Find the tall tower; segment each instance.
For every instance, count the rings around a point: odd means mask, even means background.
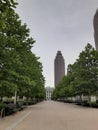
[[[62,55],[61,51],[58,51],[54,61],[54,85],[56,86],[60,81],[65,74],[65,64],[64,59]]]
[[[96,49],[98,52],[98,9],[97,9],[95,14],[94,17],[93,23],[94,29],[94,36]]]

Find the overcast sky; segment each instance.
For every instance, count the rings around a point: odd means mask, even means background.
[[[43,73],[45,77],[46,81],[46,86],[54,87],[54,59],[58,50],[61,50],[63,56],[65,60],[65,66],[66,70],[68,64],[73,64],[76,60],[78,58],[79,54],[84,48],[87,44],[87,43],[91,43],[95,48],[95,46],[93,34],[93,17],[97,8],[98,8],[98,0],[17,0],[19,4],[17,7],[17,10],[16,10],[19,15],[22,22],[27,24],[27,25],[30,30],[30,34],[36,41],[32,50],[36,55],[40,57],[40,61],[42,62],[43,66]]]

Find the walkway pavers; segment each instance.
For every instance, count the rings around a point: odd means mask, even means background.
[[[98,109],[82,107],[71,104],[67,104],[58,102],[50,101],[45,101],[35,105],[31,106],[27,108],[23,111],[17,113],[11,116],[5,117],[7,118],[0,119],[0,130],[98,130]]]

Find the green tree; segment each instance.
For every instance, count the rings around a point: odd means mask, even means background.
[[[80,53],[79,58],[78,60],[77,58],[77,66],[76,71],[77,69],[76,73],[75,78],[76,76],[76,83],[77,81],[76,89],[77,89],[82,92],[80,93],[86,95],[90,97],[91,95],[95,95],[98,90],[98,53],[90,44],[86,44],[88,45],[84,48],[86,49]]]
[[[26,24],[22,24],[17,13],[15,13],[14,9],[16,6],[18,4],[13,1],[15,0],[1,0],[0,3],[0,17],[1,15],[0,24],[1,22],[0,29],[0,73],[0,92],[2,96],[10,96],[14,95],[14,92],[17,92],[19,96],[35,97],[33,96],[32,96],[35,91],[35,86],[37,90],[36,93],[36,95],[41,95],[42,92],[43,94],[45,90],[44,85],[44,78],[42,74],[42,64],[38,61],[39,59],[40,58],[36,57],[34,53],[32,53],[31,49],[33,45],[35,42],[32,37],[29,36],[29,29],[28,29]],[[5,91],[6,88],[6,93]],[[44,98],[44,93],[43,96]]]

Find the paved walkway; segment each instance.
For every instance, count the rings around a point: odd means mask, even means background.
[[[77,106],[75,105],[62,103],[50,101],[45,101],[36,105],[31,106],[27,108],[23,111],[19,112],[15,114],[2,119],[0,119],[0,130],[98,130],[98,109],[88,108]]]

